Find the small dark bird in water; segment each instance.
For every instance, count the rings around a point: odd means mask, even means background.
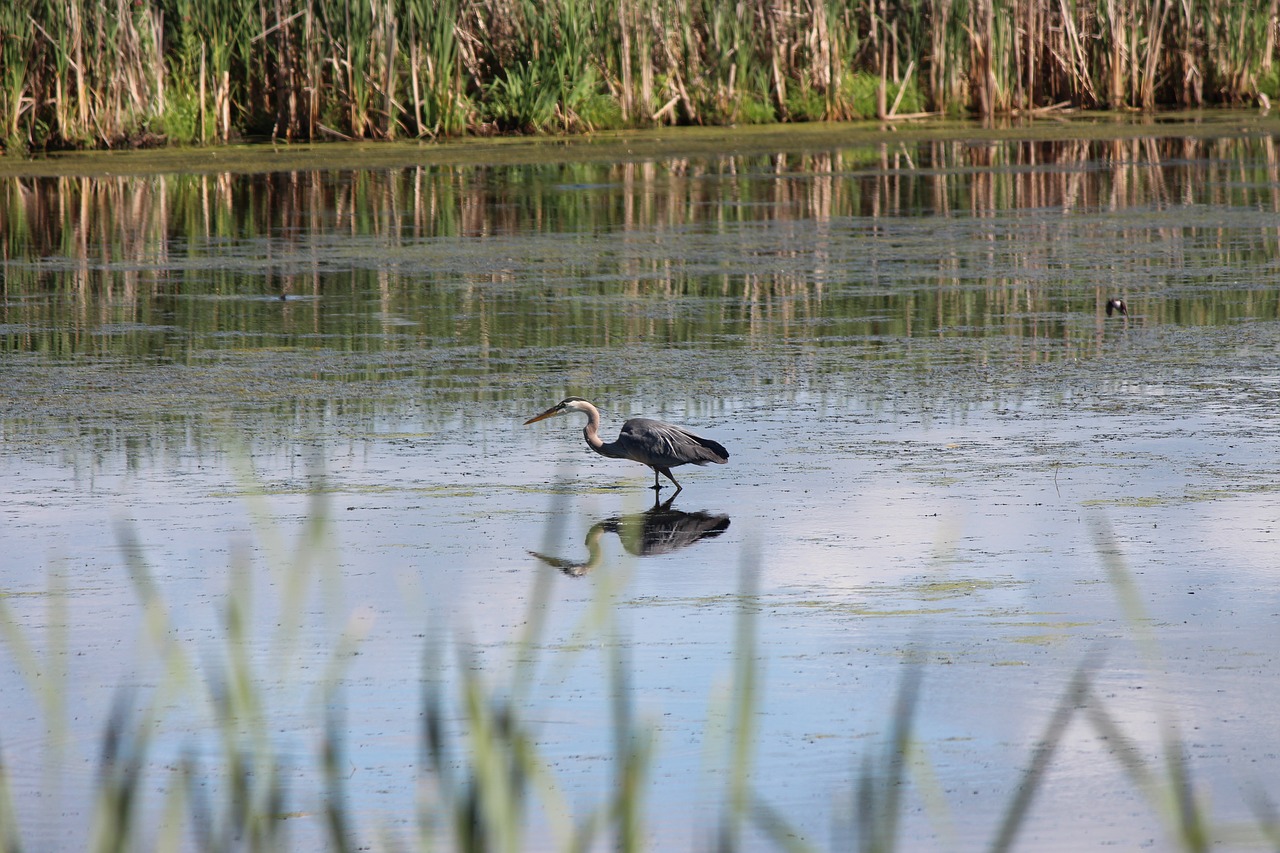
[[[682,488],[669,469],[686,464],[727,463],[729,452],[717,442],[699,436],[680,427],[647,418],[633,418],[625,421],[616,442],[605,442],[599,437],[600,413],[592,403],[577,397],[569,397],[542,413],[526,421],[525,426],[548,418],[579,411],[588,417],[583,433],[588,445],[598,453],[609,458],[628,459],[652,467],[655,475],[654,491],[660,491],[659,473],[675,484],[677,494]]]
[[[1118,311],[1120,315],[1127,316],[1127,307],[1124,300],[1117,298],[1110,298],[1106,304],[1106,313],[1108,317],[1112,316],[1114,312]]]

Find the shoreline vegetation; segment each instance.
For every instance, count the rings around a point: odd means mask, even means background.
[[[842,0],[602,0],[368,0],[342,3],[320,0],[135,0],[128,2],[20,0],[0,6],[0,147],[6,155],[75,149],[107,149],[226,143],[252,139],[293,141],[421,140],[517,134],[564,134],[677,125],[718,126],[943,116],[953,118],[1040,115],[1075,110],[1144,111],[1255,104],[1267,108],[1280,87],[1275,60],[1279,0]]]

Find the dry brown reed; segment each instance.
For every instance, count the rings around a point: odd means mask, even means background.
[[[211,142],[256,135],[283,139],[433,137],[471,133],[590,130],[604,127],[898,117],[928,110],[984,116],[1075,108],[1138,109],[1263,101],[1274,92],[1278,0],[747,0],[732,5],[714,0],[549,0],[377,0],[337,3],[320,0],[113,0],[103,3],[19,0],[0,9],[0,141],[6,150]]]

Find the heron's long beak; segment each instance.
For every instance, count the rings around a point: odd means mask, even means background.
[[[524,425],[528,425],[563,413],[564,410],[562,406],[557,405],[534,417],[524,422]]]

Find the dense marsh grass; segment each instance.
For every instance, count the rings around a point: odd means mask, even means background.
[[[930,112],[989,115],[1078,108],[1139,109],[1259,102],[1276,93],[1277,0],[1078,0],[802,0],[723,2],[716,0],[552,0],[363,0],[143,0],[100,3],[17,0],[0,7],[0,143],[8,151],[223,141],[247,135],[287,139],[437,137],[470,133],[568,131],[670,124],[718,124],[894,117]]]

